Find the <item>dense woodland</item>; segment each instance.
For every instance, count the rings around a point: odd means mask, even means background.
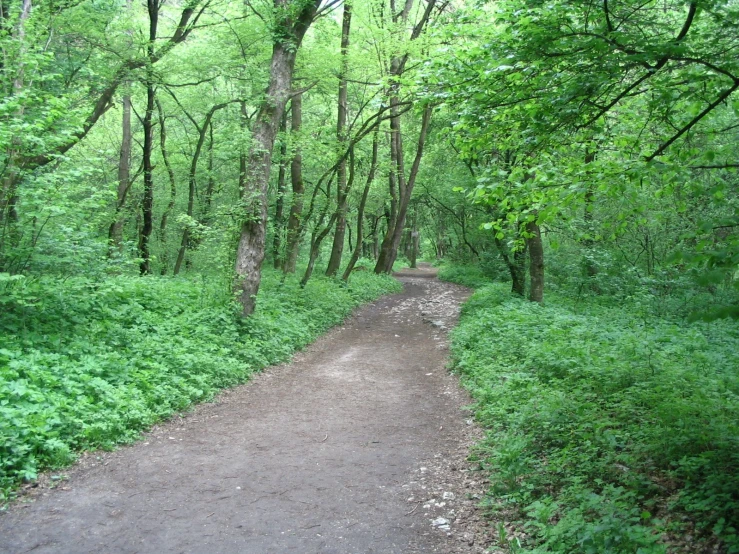
[[[399,262],[413,266],[421,259],[444,264],[441,277],[477,288],[454,335],[453,363],[476,400],[477,417],[489,434],[474,456],[493,483],[487,502],[500,533],[497,547],[509,552],[739,552],[739,278],[739,5],[731,1],[241,0],[0,0],[0,487],[9,499],[20,481],[34,479],[40,469],[67,464],[78,451],[131,440],[152,423],[286,356],[344,317],[357,304],[398,288],[388,275]]]

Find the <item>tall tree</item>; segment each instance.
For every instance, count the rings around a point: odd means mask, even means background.
[[[356,244],[354,250],[347,266],[343,274],[342,279],[347,281],[362,252],[364,244],[364,216],[370,189],[375,177],[378,159],[379,133],[379,126],[375,131],[373,138],[372,153],[368,175],[362,194],[358,208],[357,219]]]
[[[295,273],[297,259],[299,251],[301,234],[301,223],[304,201],[305,186],[302,173],[302,156],[299,143],[297,144],[290,164],[290,173],[292,192],[292,200],[287,223],[287,245],[283,269],[285,273]],[[298,92],[291,98],[291,130],[293,137],[299,138],[302,122],[302,93]]]
[[[238,292],[243,315],[248,316],[255,310],[256,298],[261,280],[261,269],[265,254],[267,215],[267,196],[271,165],[271,158],[278,127],[285,109],[285,105],[291,94],[296,55],[304,36],[316,16],[322,0],[274,0],[274,16],[273,45],[270,71],[269,84],[252,129],[252,144],[247,157],[247,180],[243,197],[244,213],[235,265],[236,280],[235,287]],[[324,5],[323,10],[331,9],[339,0]]]
[[[390,273],[395,261],[405,223],[405,219],[421,161],[432,110],[429,104],[424,108],[422,118],[417,150],[410,174],[405,174],[402,122],[399,109],[401,82],[410,54],[406,51],[394,56],[390,62],[388,98],[392,116],[390,122],[391,132],[390,143],[391,172],[389,178],[391,193],[396,203],[390,214],[387,231],[384,236],[374,271],[378,273]],[[414,26],[410,36],[410,41],[416,40],[422,33],[428,23],[437,4],[436,0],[429,0],[419,20]],[[402,11],[395,11],[394,2],[391,2],[393,24],[404,26],[407,22],[414,4],[413,0],[406,0]],[[440,2],[440,10],[446,6],[446,2]]]
[[[337,122],[337,139],[340,149],[345,148],[348,107],[347,93],[348,85],[348,53],[352,15],[350,2],[345,1],[342,19],[342,28],[340,48],[342,61],[339,76],[338,109]],[[339,165],[337,175],[337,201],[335,229],[331,254],[326,272],[328,276],[335,276],[339,269],[343,252],[345,239],[347,201],[349,193],[347,184],[346,165],[346,159],[342,158]]]
[[[153,229],[153,199],[154,195],[153,170],[153,164],[152,160],[154,139],[154,116],[156,92],[153,70],[155,47],[157,37],[160,5],[159,0],[147,0],[147,9],[149,17],[149,35],[146,50],[148,61],[145,80],[147,101],[143,122],[144,139],[143,146],[144,189],[142,203],[142,214],[143,224],[140,232],[138,248],[140,260],[140,274],[151,274],[150,247],[149,243]]]

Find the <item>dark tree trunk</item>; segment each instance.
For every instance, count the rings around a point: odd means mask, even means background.
[[[285,229],[284,206],[284,198],[286,190],[286,176],[285,159],[287,155],[287,143],[283,138],[280,148],[280,153],[276,201],[276,205],[274,221],[273,249],[273,268],[278,269],[284,266],[284,257],[282,251],[282,240]],[[286,119],[284,113],[280,128],[283,135],[286,130]]]
[[[372,157],[369,171],[358,209],[356,237],[356,244],[353,252],[342,278],[346,282],[362,252],[364,244],[363,227],[364,213],[371,185],[374,180],[377,166],[378,154],[378,131],[376,131],[373,140]]]
[[[500,239],[496,238],[493,240],[499,252],[510,273],[512,281],[512,288],[511,292],[522,297],[525,296],[525,282],[526,270],[525,265],[528,242],[525,247],[510,253]]]
[[[213,196],[215,191],[214,164],[214,135],[213,122],[211,118],[208,129],[209,139],[208,144],[207,183],[203,201],[202,214],[200,218],[201,222],[205,224],[209,222]]]
[[[142,202],[142,215],[143,223],[140,233],[138,249],[141,260],[140,265],[140,271],[141,275],[151,273],[150,250],[150,241],[153,228],[153,170],[152,157],[153,135],[153,117],[155,90],[150,80],[147,84],[147,104],[145,116],[143,122],[144,137],[143,154],[144,180],[144,188]]]
[[[411,246],[409,259],[410,263],[410,268],[417,269],[417,258],[419,253],[420,237],[420,233],[414,224],[414,228],[411,232]]]
[[[176,196],[176,182],[174,172],[171,165],[166,147],[166,126],[164,114],[160,103],[157,99],[156,104],[159,118],[160,134],[160,148],[162,156],[167,172],[170,184],[170,196],[168,204],[163,213],[160,222],[159,237],[162,247],[162,259],[161,274],[166,275],[169,265],[169,251],[167,237],[167,233],[168,217],[174,207]]]
[[[336,219],[336,214],[334,211],[327,225],[321,230],[321,225],[324,220],[325,214],[323,214],[313,231],[311,239],[311,244],[308,264],[305,272],[300,284],[301,287],[305,287],[312,275],[315,265],[315,263],[320,252],[320,246],[329,233]]]
[[[108,255],[110,256],[115,252],[121,250],[124,221],[123,212],[127,195],[131,185],[130,171],[131,169],[132,137],[131,122],[132,102],[130,93],[127,91],[122,100],[122,137],[119,158],[117,181],[117,197],[113,221],[110,226],[108,235],[109,245]],[[126,7],[129,12],[132,7],[132,0],[126,0]],[[130,86],[130,81],[125,84]]]
[[[393,193],[394,186],[393,177],[397,178],[398,194],[397,214],[391,205],[391,216],[388,221],[388,228],[382,242],[374,271],[378,273],[388,273],[392,271],[405,221],[405,215],[413,188],[421,157],[429,120],[431,115],[431,108],[427,105],[422,118],[422,127],[419,139],[419,146],[408,181],[405,177],[401,124],[398,108],[399,103],[400,83],[408,57],[407,53],[392,59],[389,72],[390,84],[388,94],[390,101],[391,117],[390,121],[391,131],[391,169],[390,173],[391,189],[391,198],[394,198]],[[430,18],[432,12],[436,5],[436,0],[428,0],[420,19],[414,27],[410,37],[411,42],[419,37]],[[406,0],[402,10],[395,10],[393,3],[392,17],[395,24],[406,23],[415,0]]]
[[[239,156],[239,192],[240,198],[244,197],[246,191],[247,169],[247,153],[242,150]],[[241,112],[240,124],[242,132],[245,132],[247,127],[247,110],[245,101],[240,101],[240,114]]]
[[[241,234],[236,256],[235,271],[237,276],[235,287],[238,292],[243,316],[252,314],[256,306],[256,298],[261,280],[261,268],[265,253],[265,239],[267,219],[267,197],[271,160],[277,128],[284,112],[286,102],[291,91],[296,54],[305,33],[312,22],[321,0],[313,0],[304,4],[295,21],[289,19],[289,15],[281,16],[274,34],[280,38],[273,46],[269,84],[252,130],[252,145],[248,157],[246,186],[244,196],[245,213],[241,228]],[[276,13],[289,14],[287,0],[275,0]]]
[[[526,273],[525,261],[526,261],[526,250],[518,250],[513,253],[513,265],[509,267],[512,278],[512,283],[511,292],[524,298],[526,285],[525,281]]]
[[[143,224],[140,232],[138,249],[141,260],[140,265],[140,271],[142,275],[151,273],[150,246],[150,241],[153,229],[153,165],[152,161],[153,145],[153,115],[155,104],[155,89],[152,80],[154,76],[150,75],[147,78],[147,101],[146,110],[143,122],[144,139],[143,150],[144,188],[142,202],[142,216]],[[157,0],[150,0],[151,3]]]
[[[142,213],[143,225],[140,233],[138,249],[141,260],[140,265],[140,271],[142,275],[151,273],[150,248],[150,241],[153,228],[153,162],[152,164],[154,115],[156,93],[152,65],[154,61],[155,44],[157,36],[157,30],[160,4],[158,0],[147,0],[147,7],[149,18],[149,38],[147,46],[147,55],[149,62],[146,73],[147,102],[143,125],[144,136],[143,153],[144,187],[142,202]]]
[[[593,208],[594,194],[592,185],[589,185],[584,197],[584,209],[583,220],[585,224],[585,231],[588,236],[582,243],[586,250],[586,255],[584,261],[585,272],[588,278],[595,277],[598,273],[598,268],[593,259],[593,252],[594,242],[593,237],[595,230],[593,224]],[[595,153],[588,151],[585,156],[585,164],[591,164],[595,159]],[[596,284],[592,289],[598,292]]]
[[[301,231],[301,220],[303,209],[305,189],[302,174],[302,158],[299,147],[297,148],[292,159],[290,168],[292,191],[292,200],[287,227],[287,246],[284,265],[283,269],[285,273],[294,273],[296,269],[297,258],[299,252]],[[293,134],[297,136],[300,131],[302,120],[302,94],[296,94],[291,101],[291,129]]]
[[[202,125],[198,125],[192,117],[188,116],[196,127],[198,131],[198,141],[191,159],[191,162],[188,174],[188,202],[187,207],[188,223],[184,228],[179,250],[173,273],[175,275],[179,274],[187,251],[190,246],[191,240],[190,224],[194,214],[194,207],[197,185],[197,170],[202,150],[206,140],[213,116],[217,110],[227,107],[228,103],[223,103],[214,106],[209,110]],[[206,204],[209,205],[208,195],[213,193],[206,191]],[[212,147],[212,135],[211,137],[211,149]]]
[[[420,166],[432,112],[431,106],[426,106],[423,113],[416,154],[408,179],[405,181],[403,158],[402,139],[400,133],[400,120],[399,116],[395,125],[394,136],[398,177],[399,193],[399,204],[397,218],[389,227],[381,249],[374,273],[390,273],[394,264],[413,190]]]
[[[396,125],[399,125],[399,117],[393,117],[390,122],[391,131],[390,142],[390,169],[388,179],[390,202],[389,210],[386,214],[387,226],[386,231],[375,255],[376,263],[375,272],[380,273],[384,271],[387,264],[386,259],[389,258],[392,245],[392,229],[394,229],[397,219],[398,207],[398,181],[400,180],[398,167],[403,165],[402,157],[398,156],[398,144],[395,137],[399,136],[399,129],[394,126],[394,120]]]
[[[531,235],[525,240],[528,244],[530,285],[529,296],[529,300],[540,303],[543,303],[544,279],[544,255],[540,229],[539,225],[535,221],[531,221],[526,226],[527,235]]]
[[[345,239],[347,202],[350,186],[347,182],[346,169],[346,158],[341,159],[338,169],[336,223],[331,254],[325,275],[332,277],[336,275],[339,269],[343,252]],[[343,10],[341,44],[342,65],[339,80],[337,130],[337,140],[341,146],[341,150],[345,149],[348,106],[347,94],[348,52],[351,21],[351,4],[345,1]]]
[[[131,112],[132,108],[130,95],[123,96],[122,113],[122,137],[119,155],[118,173],[117,198],[114,215],[114,220],[110,226],[109,231],[110,254],[121,249],[122,242],[122,236],[124,221],[122,213],[130,186],[130,173],[132,146],[131,117]]]

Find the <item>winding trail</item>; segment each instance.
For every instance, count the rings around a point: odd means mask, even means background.
[[[381,299],[363,309],[294,358],[291,363],[269,368],[245,385],[226,391],[215,400],[153,429],[141,442],[114,452],[88,454],[52,489],[42,485],[0,517],[0,553],[260,553],[371,553],[482,552],[483,537],[474,499],[482,488],[465,462],[468,449],[479,433],[462,408],[469,400],[446,370],[447,357],[446,330],[452,326],[467,290],[437,280],[431,267],[401,272],[404,292]]]

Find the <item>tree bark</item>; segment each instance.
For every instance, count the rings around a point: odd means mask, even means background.
[[[410,264],[410,268],[414,269],[417,268],[417,259],[419,251],[420,239],[420,233],[415,223],[411,231],[410,255],[409,258]]]
[[[593,186],[589,184],[584,197],[584,210],[583,219],[585,226],[585,231],[589,237],[582,241],[587,253],[584,259],[584,265],[586,276],[593,279],[598,273],[598,266],[593,261],[594,243],[593,209],[594,195]],[[587,150],[584,161],[586,165],[592,163],[595,159],[595,152]],[[591,283],[592,290],[598,293],[600,292],[597,283]]]
[[[347,281],[362,252],[364,244],[363,226],[364,214],[369,193],[376,172],[378,157],[378,140],[379,128],[375,133],[373,139],[372,155],[371,162],[367,178],[358,209],[356,237],[356,242],[354,250],[345,271],[342,276],[343,281]]]
[[[297,146],[290,166],[290,170],[292,190],[292,199],[287,226],[287,246],[283,271],[287,273],[294,273],[296,269],[297,258],[299,253],[301,220],[303,210],[305,189],[302,174],[302,157],[299,146]],[[291,101],[291,132],[297,138],[300,132],[302,121],[302,94],[296,94]]]
[[[424,109],[418,141],[416,155],[407,182],[405,179],[403,162],[402,139],[400,133],[400,121],[398,117],[393,130],[396,153],[397,173],[399,188],[399,200],[398,213],[394,222],[388,228],[387,233],[383,242],[378,260],[375,267],[375,273],[391,273],[397,254],[397,250],[400,242],[411,197],[420,166],[432,112],[431,106],[427,105]]]
[[[120,250],[122,243],[122,233],[124,221],[121,213],[124,207],[130,183],[130,170],[132,145],[131,122],[131,96],[127,95],[123,97],[122,106],[122,138],[119,156],[119,160],[117,178],[118,182],[117,189],[117,199],[115,209],[114,222],[110,225],[109,232],[110,254]]]
[[[252,130],[252,144],[247,159],[247,176],[243,198],[244,213],[235,265],[236,280],[235,285],[242,308],[242,315],[246,317],[253,313],[256,306],[256,298],[261,280],[261,269],[265,253],[265,241],[267,218],[267,197],[272,153],[278,125],[281,120],[291,90],[296,54],[305,33],[312,22],[322,0],[313,0],[309,3],[304,3],[295,20],[290,19],[289,0],[273,0],[277,18],[271,63],[269,84]]]
[[[343,10],[341,43],[340,47],[342,62],[339,78],[337,129],[337,139],[341,150],[345,150],[346,136],[346,128],[348,112],[347,86],[348,64],[348,53],[351,22],[351,4],[345,1]],[[345,238],[347,202],[349,191],[346,174],[346,159],[342,158],[338,170],[336,222],[331,254],[325,275],[332,277],[336,275],[339,269],[343,253]]]
[[[495,238],[494,242],[511,276],[512,282],[512,287],[511,292],[522,297],[525,296],[525,278],[526,272],[525,263],[528,243],[526,241],[524,248],[516,250],[511,254],[499,238]]]
[[[284,264],[284,257],[281,252],[282,248],[282,239],[285,225],[284,210],[284,199],[286,188],[286,176],[285,159],[287,155],[287,144],[283,137],[280,147],[280,152],[275,215],[274,219],[273,252],[273,268],[280,269]],[[283,115],[280,130],[283,134],[286,130],[286,119],[284,113]]]
[[[397,254],[397,250],[405,221],[405,216],[415,180],[413,169],[406,184],[405,177],[400,115],[398,110],[399,102],[400,80],[409,56],[407,52],[392,59],[389,70],[390,84],[388,93],[391,110],[391,167],[390,176],[392,197],[394,171],[398,187],[398,207],[397,215],[391,207],[391,216],[388,221],[388,228],[382,242],[374,273],[390,273]],[[413,29],[410,38],[411,42],[419,37],[429,20],[432,12],[436,5],[436,0],[428,0],[422,16]],[[399,11],[395,9],[394,3],[391,3],[392,17],[395,24],[406,23],[415,0],[405,0],[403,9]],[[421,136],[424,140],[419,140],[419,149],[413,165],[417,172],[426,132],[432,109],[428,105],[423,111]]]
[[[331,187],[334,175],[330,174],[326,189],[326,202],[322,208],[319,216],[311,234],[309,260],[304,274],[299,285],[304,288],[311,276],[317,259],[320,252],[320,247],[323,241],[330,231],[335,221],[336,214],[335,210],[332,214],[327,225],[322,228],[324,222],[329,210],[331,195]],[[314,208],[317,195],[316,191],[320,191],[320,181],[316,187],[313,194],[306,222],[311,220],[311,216]]]
[[[299,285],[304,288],[312,275],[322,242],[325,239],[334,223],[337,216],[335,212],[334,212],[325,228],[319,230],[326,214],[323,214],[313,231],[311,239],[311,245],[308,265]]]
[[[169,215],[174,208],[177,193],[175,176],[170,162],[166,144],[167,139],[165,117],[161,104],[157,99],[156,104],[158,113],[160,130],[160,149],[167,172],[170,184],[170,196],[169,201],[160,219],[159,237],[162,247],[162,264],[160,272],[163,276],[167,274],[169,263],[169,251],[167,242],[167,228]]]
[[[121,251],[124,220],[122,212],[131,183],[130,177],[132,146],[131,114],[132,108],[131,92],[126,91],[122,100],[122,121],[121,130],[122,134],[117,177],[117,198],[114,213],[114,218],[109,228],[108,238],[109,242],[108,256]],[[129,12],[132,7],[132,0],[126,0],[126,8]],[[124,84],[130,87],[130,81]]]
[[[140,233],[138,248],[140,261],[140,273],[143,275],[151,273],[150,249],[150,240],[153,229],[153,165],[152,161],[153,145],[153,136],[155,100],[156,95],[153,71],[150,64],[146,72],[147,104],[143,124],[144,138],[143,151],[144,189],[142,203],[142,213],[143,225]],[[159,13],[159,0],[147,0],[147,6],[149,17],[149,40],[147,46],[147,55],[152,65],[154,57],[154,47],[156,39]]]
[[[188,174],[188,194],[187,215],[189,219],[184,229],[177,258],[173,272],[174,275],[179,274],[185,258],[186,253],[191,241],[191,229],[192,219],[194,215],[194,205],[197,186],[197,169],[202,151],[208,132],[211,127],[211,122],[215,112],[227,106],[229,102],[213,105],[206,115],[202,125],[198,125],[195,119],[188,115],[198,131],[198,141],[191,159],[191,162]],[[211,138],[211,149],[212,147],[212,136]]]
[[[247,174],[247,152],[241,147],[239,157],[239,198],[243,198],[246,192]],[[240,105],[240,127],[243,135],[245,135],[247,127],[247,122],[248,120],[246,102],[241,100]]]
[[[544,255],[540,229],[535,220],[527,223],[526,230],[529,235],[526,239],[528,245],[529,259],[529,271],[530,281],[529,300],[540,303],[543,303],[544,279]]]

